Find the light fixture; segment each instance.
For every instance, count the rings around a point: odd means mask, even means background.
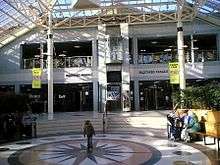
[[[194,48],[191,49],[193,50],[198,50],[199,48],[198,47],[194,47]]]
[[[177,46],[171,45],[167,47],[171,48],[175,48]]]
[[[157,44],[159,42],[157,41],[151,41],[152,44]]]
[[[168,52],[172,51],[172,49],[165,49],[164,52]]]
[[[40,55],[34,55],[35,58],[40,58]]]
[[[74,45],[74,48],[80,48],[82,46],[78,45]]]
[[[65,57],[67,55],[63,54],[61,54],[57,56],[61,57]]]

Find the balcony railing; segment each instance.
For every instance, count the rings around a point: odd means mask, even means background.
[[[63,68],[80,67],[91,67],[92,65],[92,56],[73,56],[75,57],[70,57],[54,58],[53,60],[53,64],[54,68]],[[41,66],[41,60],[38,58],[32,58],[28,59],[23,59],[23,68],[26,69],[36,68]],[[43,68],[47,68],[47,60],[43,60]]]
[[[177,60],[178,57],[176,52],[173,53],[169,52],[159,52],[155,53],[147,53],[139,54],[138,57],[138,64],[146,64],[163,63],[167,63],[171,61]],[[215,50],[194,50],[194,62],[200,62],[213,61],[217,61],[218,59],[217,51]],[[192,62],[191,57],[191,52],[189,51],[185,51],[185,56],[186,62]]]

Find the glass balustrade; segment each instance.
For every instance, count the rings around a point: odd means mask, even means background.
[[[53,60],[53,64],[54,68],[63,68],[80,67],[91,67],[92,65],[92,56],[73,56],[75,57],[71,57],[55,58]],[[28,59],[23,59],[23,67],[24,69],[39,68],[41,65],[41,60],[38,58],[32,58]],[[47,60],[43,60],[43,67],[46,68],[47,68]]]
[[[177,59],[178,57],[176,52],[173,53],[169,52],[159,52],[155,53],[143,53],[138,55],[138,64],[148,64],[163,63],[167,63],[173,61],[177,61]],[[216,61],[218,60],[217,51],[215,50],[194,50],[194,57],[195,61],[193,62],[203,62],[212,61]],[[185,54],[186,62],[192,62],[191,59],[191,51],[185,51]]]

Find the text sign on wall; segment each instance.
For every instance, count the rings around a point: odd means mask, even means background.
[[[169,72],[170,80],[170,84],[179,84],[179,63],[177,62],[171,62],[173,63],[169,63]]]

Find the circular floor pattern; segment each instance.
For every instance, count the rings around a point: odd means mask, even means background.
[[[110,140],[106,139],[96,139],[93,144],[94,144],[92,152],[88,152],[86,147],[85,140],[81,139],[77,140],[69,140],[44,144],[39,145],[31,148],[20,150],[10,156],[8,160],[11,165],[15,165],[27,164],[36,165],[57,164],[62,165],[77,164],[75,165],[82,164],[88,165],[99,164],[112,164],[110,165],[119,164],[134,164],[132,165],[141,164],[153,164],[157,162],[161,159],[161,155],[160,151],[149,145],[137,143],[135,142],[118,140],[114,139]]]

